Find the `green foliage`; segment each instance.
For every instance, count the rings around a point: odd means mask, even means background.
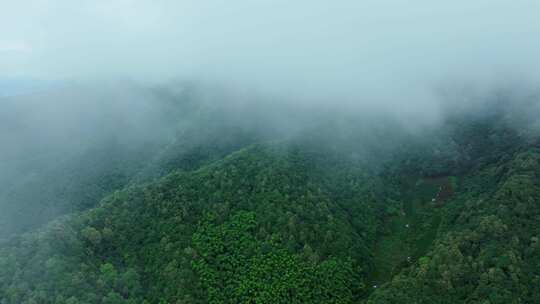
[[[308,259],[303,259],[300,255],[291,253],[280,246],[280,241],[273,237],[266,241],[255,238],[257,225],[254,212],[241,212],[232,216],[231,220],[217,226],[209,222],[203,223],[193,237],[193,243],[198,254],[198,258],[193,263],[195,269],[200,276],[203,285],[207,291],[209,303],[350,303],[352,299],[352,284],[359,284],[353,280],[353,270],[351,261],[343,261],[339,259],[330,258],[322,262],[313,262]]]
[[[247,145],[253,134],[220,138],[216,147],[203,140],[181,150],[184,142],[174,144],[136,177],[139,181],[159,176],[176,168],[182,169],[145,184],[133,184],[119,191],[112,190],[127,184],[106,180],[107,188],[94,193],[111,193],[93,208],[54,220],[40,230],[14,237],[0,244],[0,304],[36,303],[127,303],[477,303],[540,303],[540,152],[511,131],[490,121],[469,125],[459,121],[426,139],[405,143],[403,138],[389,150],[375,144],[366,150],[354,141],[354,134],[330,140],[324,146],[316,135],[281,142]]]
[[[391,282],[375,292],[367,303],[408,303],[413,300],[419,303],[535,303],[540,301],[540,291],[536,286],[539,272],[537,238],[540,230],[536,224],[540,217],[540,186],[538,177],[540,156],[537,150],[529,150],[515,155],[511,161],[492,165],[470,175],[464,182],[469,191],[463,193],[449,204],[446,216],[446,232],[442,234],[433,249],[415,265],[394,278]],[[478,188],[478,178],[488,178],[497,182],[493,184],[484,184]],[[437,296],[444,293],[447,297],[443,298]],[[415,294],[410,294],[408,290],[415,290]]]

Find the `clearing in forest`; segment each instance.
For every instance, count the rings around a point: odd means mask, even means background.
[[[414,263],[426,253],[436,236],[441,218],[439,207],[452,196],[456,182],[456,177],[445,177],[411,178],[404,179],[402,183],[402,209],[398,214],[390,216],[384,219],[384,226],[374,250],[374,270],[369,276],[367,282],[372,288],[376,288],[387,282],[402,269]]]

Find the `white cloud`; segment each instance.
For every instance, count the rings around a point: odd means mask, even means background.
[[[30,45],[22,41],[0,41],[0,52],[8,52],[23,53],[30,52],[32,49]]]
[[[357,1],[269,0],[206,1],[194,0],[21,0],[7,1],[0,5],[0,29],[0,41],[24,41],[28,43],[14,48],[28,53],[24,58],[15,54],[0,56],[0,77],[14,74],[54,79],[68,77],[97,79],[123,77],[144,81],[163,80],[176,76],[197,77],[243,88],[247,87],[300,99],[353,100],[431,99],[431,89],[438,81],[449,78],[474,81],[496,78],[507,72],[537,74],[540,70],[540,61],[536,59],[540,51],[540,0],[458,0],[445,2],[422,0]]]

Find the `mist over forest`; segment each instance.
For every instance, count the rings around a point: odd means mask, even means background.
[[[540,61],[540,3],[531,0],[426,1],[352,1],[328,2],[268,0],[255,1],[89,0],[26,0],[0,4],[0,55],[0,304],[271,303],[540,303]]]

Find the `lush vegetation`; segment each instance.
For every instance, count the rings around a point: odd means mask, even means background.
[[[91,197],[106,196],[98,204],[87,203],[75,213],[56,219],[38,231],[14,236],[0,244],[0,304],[42,303],[401,303],[536,303],[540,301],[540,162],[539,142],[528,133],[518,132],[500,112],[482,117],[453,118],[438,129],[417,136],[400,131],[383,128],[369,136],[350,125],[340,136],[314,128],[289,139],[269,141],[266,135],[233,126],[223,133],[223,120],[208,128],[205,138],[194,139],[201,126],[193,126],[159,152],[157,157],[142,166],[136,159],[123,168],[135,168],[118,179],[97,178],[104,186]]]

